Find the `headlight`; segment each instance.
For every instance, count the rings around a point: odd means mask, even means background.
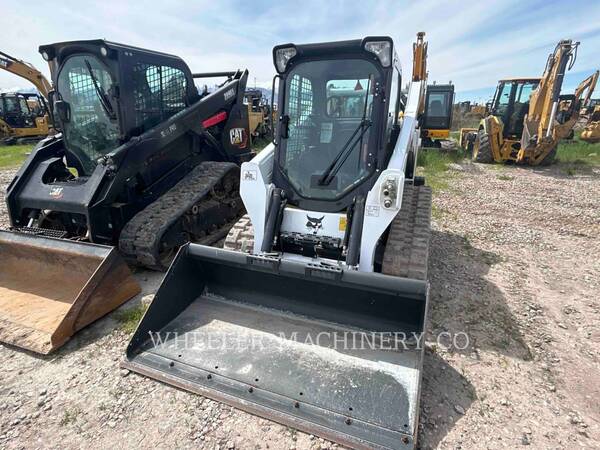
[[[43,51],[42,54],[43,59],[47,61],[49,61],[50,58],[48,53],[45,51]]]
[[[287,48],[281,48],[276,50],[275,55],[275,60],[277,71],[281,73],[284,72],[288,62],[292,58],[298,53],[295,47],[289,47]]]
[[[108,55],[108,49],[105,47],[101,47],[100,50],[100,52],[103,57],[107,57]]]
[[[377,56],[381,63],[384,67],[388,67],[391,63],[391,43],[388,41],[370,41],[365,44],[365,50],[373,53]]]

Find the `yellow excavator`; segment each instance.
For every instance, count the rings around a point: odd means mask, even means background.
[[[559,141],[569,136],[579,117],[581,107],[588,102],[595,87],[598,77],[598,72],[583,80],[572,95],[560,95],[565,73],[572,68],[575,62],[579,43],[571,40],[561,40],[549,57],[542,78],[517,78],[500,80],[490,110],[490,114],[481,121],[473,146],[473,160],[484,163],[512,161],[532,165],[545,165],[553,163]]]
[[[421,129],[421,143],[422,147],[441,148],[442,142],[449,139],[453,112],[454,86],[452,83],[444,84],[437,84],[435,83],[427,85],[425,101],[421,103],[421,108],[419,114]],[[413,62],[412,81],[415,82],[427,81],[428,76],[427,67],[427,57],[428,43],[424,41],[425,33],[419,32],[415,43],[413,43]]]
[[[0,51],[0,68],[27,80],[35,86],[40,94],[3,93],[0,97],[0,140],[7,144],[30,140],[34,140],[45,137],[51,132],[52,128],[48,105],[48,95],[52,88],[51,84],[42,73],[30,64]]]

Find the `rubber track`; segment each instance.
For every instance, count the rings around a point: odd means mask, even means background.
[[[401,208],[391,225],[384,253],[382,268],[382,273],[399,277],[423,280],[427,280],[427,273],[430,237],[431,207],[431,188],[424,186],[415,186],[407,183],[404,188]]]
[[[159,270],[165,269],[159,257],[161,238],[170,227],[183,217],[183,215],[195,205],[199,206],[200,214],[203,208],[203,203],[214,202],[210,195],[213,188],[231,171],[239,170],[238,166],[232,163],[220,162],[203,162],[197,166],[163,196],[159,198],[137,214],[126,224],[121,233],[119,241],[119,248],[124,257],[130,261],[149,268]],[[201,243],[209,244],[217,241],[222,238],[224,233],[219,230],[213,230],[203,239]]]

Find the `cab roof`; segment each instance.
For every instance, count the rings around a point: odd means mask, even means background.
[[[499,80],[499,82],[514,81],[525,81],[525,82],[529,81],[534,82],[532,81],[537,81],[537,82],[541,81],[541,77],[507,77],[509,78],[504,78]]]
[[[39,46],[39,51],[42,55],[45,51],[49,56],[52,59],[58,56],[61,59],[71,54],[78,52],[83,52],[104,47],[110,51],[125,52],[134,52],[141,54],[159,56],[178,60],[184,62],[181,58],[175,55],[123,44],[113,42],[102,39],[89,40],[67,41],[44,45]]]

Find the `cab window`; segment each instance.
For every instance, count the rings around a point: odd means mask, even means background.
[[[166,120],[186,107],[186,97],[187,81],[183,72],[175,67],[163,66],[139,63],[133,68],[134,86],[133,92],[134,96],[135,121],[139,132],[143,132]]]

